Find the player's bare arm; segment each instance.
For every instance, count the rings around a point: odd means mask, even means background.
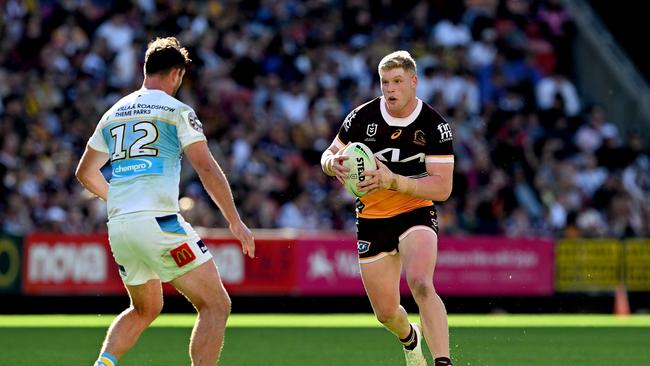
[[[89,191],[101,199],[105,201],[107,200],[109,184],[101,173],[100,169],[105,165],[109,158],[109,154],[97,151],[87,146],[81,158],[76,170],[75,174],[80,183]]]
[[[324,173],[330,176],[335,176],[339,182],[344,183],[344,179],[349,173],[349,169],[343,165],[343,161],[347,160],[349,157],[338,154],[341,151],[334,141],[323,153],[321,159],[321,165]]]
[[[200,141],[189,145],[185,148],[184,152],[197,172],[200,178],[202,183],[212,199],[217,205],[229,223],[229,227],[234,236],[241,242],[242,248],[242,252],[252,258],[255,256],[255,245],[253,236],[251,231],[242,221],[236,209],[229,184],[221,168],[212,155],[205,141]]]
[[[377,169],[364,172],[364,175],[369,178],[358,184],[359,189],[371,193],[378,190],[386,189],[395,190],[419,198],[428,199],[439,202],[444,201],[450,196],[452,189],[454,163],[427,163],[426,168],[428,176],[417,179],[407,177],[394,173],[384,164],[380,160],[375,158],[377,165]]]

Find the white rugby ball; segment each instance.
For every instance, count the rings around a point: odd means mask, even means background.
[[[366,170],[375,170],[377,168],[374,156],[371,150],[365,144],[358,142],[352,142],[345,147],[341,154],[348,157],[348,159],[343,161],[344,166],[350,169],[348,176],[344,180],[344,186],[347,191],[358,197],[362,197],[367,192],[362,192],[357,189],[357,184],[366,178],[361,174]]]

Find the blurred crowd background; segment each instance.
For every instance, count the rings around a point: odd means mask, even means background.
[[[142,61],[147,42],[157,36],[177,36],[187,47],[194,62],[177,97],[196,109],[212,150],[229,179],[244,221],[253,228],[292,228],[308,230],[354,230],[354,202],[337,181],[322,174],[319,162],[320,154],[330,144],[347,112],[380,94],[376,64],[386,54],[397,49],[409,50],[418,63],[419,97],[447,117],[453,129],[456,160],[453,197],[439,206],[443,234],[501,234],[510,236],[605,237],[650,236],[650,160],[647,145],[638,133],[619,134],[620,121],[611,121],[599,101],[585,100],[573,82],[572,44],[576,31],[571,17],[558,0],[423,0],[291,0],[197,1],[145,0],[123,1],[76,0],[0,1],[0,231],[20,235],[36,231],[80,233],[105,231],[106,206],[83,190],[73,173],[87,141],[103,112],[122,96],[140,87],[142,80]],[[208,199],[191,167],[182,171],[181,200],[182,213],[194,226],[221,227],[226,225],[216,206]]]

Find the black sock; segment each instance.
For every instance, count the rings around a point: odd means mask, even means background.
[[[405,349],[409,350],[413,350],[417,345],[418,339],[417,339],[415,331],[412,325],[410,325],[410,331],[408,335],[404,338],[400,340],[404,346]]]
[[[446,357],[437,357],[434,361],[434,366],[452,366],[452,364],[450,358]]]

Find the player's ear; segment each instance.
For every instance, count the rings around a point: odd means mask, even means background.
[[[178,82],[182,78],[184,74],[184,69],[179,67],[174,67],[170,72],[171,77],[174,82]]]

